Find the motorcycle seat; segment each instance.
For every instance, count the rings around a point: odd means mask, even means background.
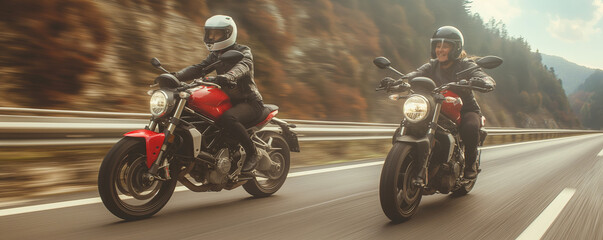
[[[273,118],[278,112],[279,107],[275,105],[271,104],[264,104],[261,116],[250,122],[244,124],[245,127],[248,128],[265,124]]]

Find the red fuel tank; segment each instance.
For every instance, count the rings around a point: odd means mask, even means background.
[[[448,90],[445,90],[440,93],[446,98],[442,104],[441,112],[447,117],[452,120],[458,125],[461,121],[461,109],[463,105],[463,103],[461,99],[457,94],[453,92]]]
[[[216,87],[212,86],[201,86],[193,89],[192,88],[193,92],[186,105],[195,111],[208,117],[213,120],[217,120],[224,112],[232,107],[229,97],[223,91]]]

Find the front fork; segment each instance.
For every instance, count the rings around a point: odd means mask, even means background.
[[[436,101],[434,113],[428,129],[426,137],[430,145],[424,152],[420,153],[423,156],[419,158],[423,161],[421,165],[422,165],[420,170],[417,176],[419,178],[415,182],[416,185],[423,187],[427,185],[429,180],[428,179],[428,172],[429,160],[432,153],[432,149],[434,148],[435,142],[434,138],[437,128],[437,123],[439,118],[442,102],[440,99],[436,97]],[[401,129],[401,134],[402,134],[404,129]]]
[[[160,178],[157,173],[158,173],[159,169],[164,169],[165,173],[165,180],[171,179],[169,171],[169,164],[165,157],[169,144],[173,143],[174,139],[173,134],[177,126],[177,123],[180,118],[185,107],[187,102],[187,98],[181,98],[177,106],[174,114],[171,118],[168,127],[164,130],[165,136],[164,142],[162,145],[156,161],[152,164],[149,170],[148,175],[149,180],[154,180],[154,178]],[[157,130],[157,123],[153,118],[149,125],[150,130],[155,131]]]

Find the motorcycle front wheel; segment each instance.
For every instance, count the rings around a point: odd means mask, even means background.
[[[262,135],[261,139],[267,143],[271,143],[272,149],[268,154],[271,160],[279,165],[278,169],[273,169],[266,171],[259,172],[253,178],[243,185],[243,187],[247,192],[255,197],[266,197],[272,195],[282,187],[287,177],[290,167],[290,149],[285,139],[280,134],[269,132]],[[258,170],[254,170],[256,173]]]
[[[103,203],[108,210],[116,216],[125,220],[136,220],[146,218],[152,216],[164,207],[173,194],[177,181],[173,179],[166,181],[156,180],[148,180],[145,176],[148,170],[146,163],[146,149],[144,139],[127,137],[122,139],[114,145],[105,157],[100,167],[98,179],[98,191]]]
[[[414,178],[417,174],[420,168],[417,164],[417,160],[414,152],[415,148],[410,144],[397,142],[393,146],[385,160],[380,179],[379,194],[382,209],[386,216],[393,222],[402,222],[410,219],[416,213],[422,197],[422,189],[413,183]]]

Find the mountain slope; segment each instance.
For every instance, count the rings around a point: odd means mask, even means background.
[[[545,54],[541,53],[542,59],[542,63],[549,68],[554,68],[554,71],[558,78],[562,80],[562,85],[565,91],[568,95],[574,92],[585,80],[589,76],[594,73],[595,69],[590,68],[579,65],[569,61],[561,57],[550,55]]]
[[[587,128],[600,130],[603,126],[603,71],[597,70],[587,78],[584,83],[580,85],[574,93],[569,96],[571,106],[574,112],[578,113],[583,124]]]
[[[428,61],[430,53],[429,39],[434,30],[443,25],[456,25],[465,35],[466,49],[471,56],[499,55],[505,60],[501,67],[487,71],[497,82],[496,92],[476,95],[490,126],[525,127],[552,127],[573,128],[581,126],[571,111],[566,97],[557,78],[542,66],[540,56],[531,52],[529,44],[523,39],[509,38],[499,26],[485,23],[477,16],[468,14],[465,0],[434,0],[430,1],[400,0],[367,1],[361,0],[269,0],[247,1],[230,0],[212,1],[190,0],[145,1],[135,0],[109,0],[105,1],[79,0],[49,1],[21,0],[3,4],[7,14],[0,16],[0,26],[5,32],[0,35],[0,46],[8,51],[0,57],[0,77],[8,83],[0,85],[0,104],[6,106],[105,111],[144,112],[148,105],[147,88],[159,71],[150,66],[149,59],[157,56],[169,71],[175,71],[201,61],[208,53],[202,42],[204,20],[214,14],[232,15],[238,25],[239,33],[238,42],[251,46],[254,57],[255,79],[266,103],[275,103],[281,107],[280,116],[286,118],[355,121],[400,122],[400,102],[387,101],[387,93],[375,93],[374,88],[382,77],[396,75],[375,67],[371,61],[378,56],[386,56],[399,71],[410,72]]]

